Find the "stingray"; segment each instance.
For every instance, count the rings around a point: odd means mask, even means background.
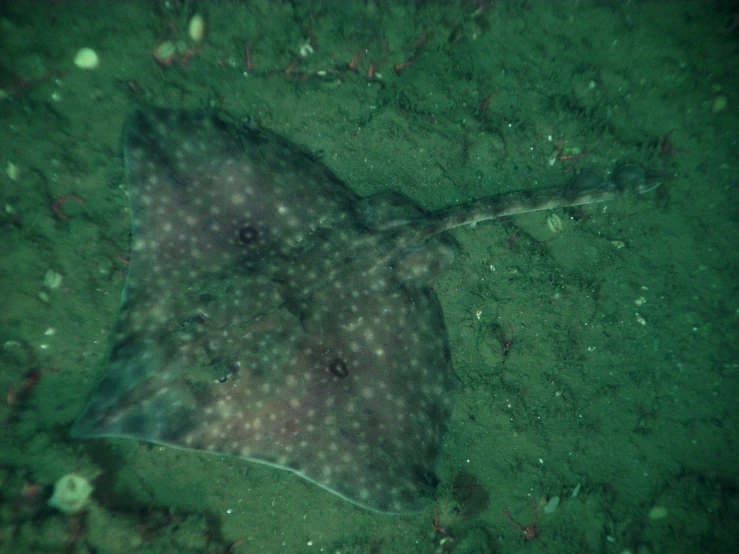
[[[495,196],[430,214],[406,197],[392,192],[360,199],[328,167],[305,150],[278,135],[215,112],[145,108],[133,113],[124,130],[124,157],[132,221],[130,265],[104,374],[71,432],[76,438],[125,437],[184,449],[233,456],[286,469],[364,508],[397,515],[423,509],[436,484],[435,465],[453,404],[453,375],[444,318],[432,286],[454,259],[455,244],[446,231],[459,226],[518,213],[608,200],[625,191],[645,192],[657,186],[638,165],[622,165],[607,179],[586,174],[577,185]]]

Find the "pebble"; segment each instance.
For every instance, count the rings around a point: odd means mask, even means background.
[[[85,47],[78,50],[74,58],[74,64],[79,68],[89,70],[97,69],[100,64],[99,56],[93,49]]]
[[[668,511],[666,507],[660,506],[654,506],[649,512],[649,516],[650,520],[657,520],[665,518],[668,516]]]

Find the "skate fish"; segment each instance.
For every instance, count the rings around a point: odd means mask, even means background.
[[[627,165],[586,188],[547,189],[492,197],[430,215],[401,194],[387,193],[363,199],[354,194],[327,167],[304,150],[276,134],[235,121],[224,114],[146,108],[133,113],[124,130],[124,156],[132,219],[132,243],[129,271],[104,375],[71,433],[77,437],[125,437],[181,448],[235,456],[288,470],[360,506],[385,513],[404,514],[422,509],[435,486],[434,466],[453,402],[453,377],[444,319],[432,285],[453,260],[454,245],[445,231],[461,225],[522,212],[607,200],[624,191],[646,192],[655,186],[638,166]]]

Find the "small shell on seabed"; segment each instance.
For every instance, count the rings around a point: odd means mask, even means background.
[[[6,167],[6,173],[11,180],[16,181],[18,180],[21,174],[20,167],[15,164],[9,161]]]
[[[648,516],[652,520],[665,519],[668,515],[668,508],[661,506],[655,506],[650,509]]]
[[[557,496],[552,496],[545,505],[543,509],[544,513],[550,514],[555,512],[560,502],[560,498]]]
[[[74,64],[79,68],[88,70],[97,69],[100,64],[99,56],[93,49],[85,47],[78,50],[75,55],[74,60]]]
[[[563,221],[558,215],[554,214],[549,214],[546,219],[546,224],[549,230],[554,234],[561,232],[563,228]]]
[[[53,290],[59,288],[63,281],[63,276],[51,269],[48,269],[44,276],[44,286],[49,289]]]
[[[190,20],[188,26],[188,34],[192,40],[196,42],[200,42],[203,40],[205,32],[205,21],[202,15],[196,13]]]
[[[59,479],[54,486],[54,492],[52,496],[48,501],[48,505],[57,509],[66,514],[73,514],[78,512],[87,506],[93,487],[86,478],[76,474],[67,474]]]

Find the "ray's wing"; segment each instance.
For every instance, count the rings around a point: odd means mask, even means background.
[[[371,259],[383,257],[375,241],[355,221],[356,198],[325,166],[273,134],[236,128],[211,113],[147,110],[133,114],[125,132],[125,159],[132,210],[133,241],[130,268],[106,373],[72,432],[78,437],[123,436],[186,448],[235,455],[288,469],[362,506],[396,514],[419,509],[429,488],[436,452],[449,412],[450,366],[444,326],[436,299],[424,286],[410,291],[392,282],[392,269]]]

